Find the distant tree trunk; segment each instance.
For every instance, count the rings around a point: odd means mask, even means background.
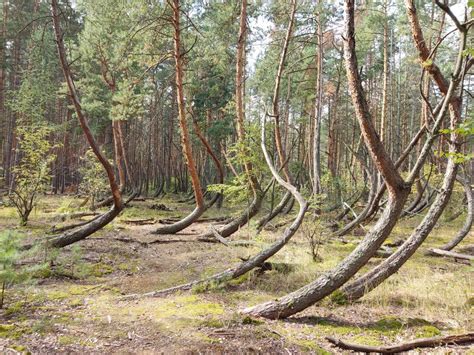
[[[115,156],[116,166],[118,170],[119,178],[119,187],[122,193],[124,191],[125,183],[125,172],[122,165],[123,157],[123,153],[122,148],[120,144],[120,140],[118,130],[119,121],[117,120],[113,120],[112,122],[112,126],[114,145]]]
[[[363,135],[365,143],[378,170],[386,181],[388,192],[388,199],[387,206],[379,220],[354,250],[337,266],[309,284],[290,294],[283,297],[276,301],[272,301],[244,310],[244,313],[274,319],[287,317],[303,310],[327,296],[340,287],[356,273],[372,257],[388,236],[395,225],[409,193],[410,189],[400,175],[384,148],[375,129],[367,104],[359,75],[355,50],[354,17],[354,0],[346,0],[344,8],[345,27],[344,42],[344,50],[347,76],[352,99],[361,131]]]
[[[383,37],[383,80],[382,103],[380,133],[380,138],[383,144],[386,142],[387,119],[388,109],[388,94],[389,68],[389,48],[388,50],[389,42],[389,34],[387,9],[388,5],[388,1],[384,0],[384,6],[383,4],[384,12]]]
[[[287,182],[291,183],[292,181],[287,164],[285,164],[286,160],[286,155],[283,148],[281,131],[280,126],[280,110],[279,105],[281,80],[284,68],[289,45],[294,24],[294,20],[296,9],[296,0],[291,0],[291,11],[290,18],[282,48],[278,67],[275,79],[275,83],[272,102],[272,116],[274,120],[275,142],[277,152],[280,163],[283,167],[283,172]]]
[[[316,92],[316,96],[314,108],[314,122],[313,145],[313,194],[317,195],[321,193],[321,133],[322,117],[323,79],[322,64],[323,56],[323,33],[322,26],[321,9],[318,9],[317,20],[317,35],[318,47],[316,60],[317,66]],[[321,0],[319,0],[317,5],[321,6]]]
[[[204,146],[207,153],[211,158],[216,166],[218,173],[218,181],[216,181],[220,184],[224,184],[224,170],[222,165],[220,161],[202,132],[197,121],[194,118],[193,121],[194,130],[196,134],[201,141],[201,142]],[[221,196],[221,194],[217,194],[215,200],[217,201]]]
[[[247,0],[242,0],[241,5],[241,9],[239,30],[237,46],[236,63],[236,92],[235,96],[236,104],[236,122],[238,142],[242,145],[244,145],[246,140],[245,127],[245,67],[245,55],[247,31]],[[250,185],[254,194],[254,198],[257,198],[260,193],[260,187],[258,182],[252,171],[252,164],[245,161],[244,166],[246,173],[248,176]]]
[[[7,129],[7,120],[5,106],[5,97],[6,87],[5,83],[6,75],[6,37],[7,33],[8,13],[8,1],[4,1],[2,9],[3,17],[2,25],[0,35],[0,127],[1,131],[0,136],[0,149],[2,153],[1,157],[4,169],[2,173],[4,178],[7,173],[5,164],[6,160],[6,154],[10,153],[6,151]]]

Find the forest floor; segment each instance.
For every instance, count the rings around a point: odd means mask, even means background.
[[[150,234],[158,226],[158,219],[183,216],[193,206],[166,200],[134,201],[113,223],[86,240],[56,252],[43,252],[42,257],[52,265],[25,285],[19,285],[7,290],[4,309],[0,310],[0,353],[28,351],[32,353],[101,353],[105,352],[136,353],[305,353],[343,353],[325,341],[325,336],[333,336],[347,341],[369,345],[392,344],[417,338],[462,333],[473,330],[474,277],[472,267],[450,259],[424,256],[424,248],[440,245],[451,238],[462,225],[464,214],[449,224],[441,221],[420,251],[395,275],[360,301],[353,304],[339,305],[326,300],[289,319],[274,321],[247,318],[239,313],[240,309],[279,297],[307,283],[336,264],[356,246],[361,237],[352,235],[339,239],[328,239],[325,232],[321,233],[320,261],[312,261],[307,237],[309,225],[301,228],[290,243],[271,260],[275,265],[272,270],[253,273],[209,290],[194,290],[164,297],[124,300],[121,296],[158,290],[203,277],[225,269],[256,252],[278,238],[284,227],[261,232],[256,238],[253,223],[231,238],[256,242],[247,247],[198,242],[195,235],[208,229],[211,222],[197,223],[178,234],[162,236]],[[21,231],[28,240],[43,237],[51,227],[72,223],[58,221],[58,215],[71,212],[78,201],[68,196],[50,197],[42,200],[27,227],[18,227],[14,210],[6,207],[0,208],[0,228]],[[422,217],[416,217],[400,221],[388,241],[406,238]],[[474,353],[469,347],[427,349],[426,353]],[[238,214],[238,209],[223,209],[219,211],[213,208],[205,217]],[[458,250],[472,253],[473,231]],[[133,225],[131,219],[154,218],[157,224]],[[157,211],[149,207],[157,203],[164,203],[172,211]],[[382,260],[375,257],[364,270]],[[290,216],[282,216],[279,221],[288,220]]]

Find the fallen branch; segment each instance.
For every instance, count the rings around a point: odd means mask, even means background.
[[[466,333],[468,334],[456,335],[452,335],[443,337],[439,337],[419,339],[409,342],[391,346],[381,347],[353,344],[331,337],[326,337],[326,340],[338,347],[342,349],[368,353],[378,353],[387,354],[404,352],[418,348],[429,348],[441,346],[452,345],[470,344],[474,342],[474,333]]]
[[[127,243],[135,243],[140,245],[145,248],[149,246],[149,244],[152,244],[152,242],[146,242],[140,241],[135,239],[118,237],[112,238],[104,237],[106,238],[98,237],[95,237],[90,239],[91,240],[98,240],[115,241]]]
[[[225,222],[232,218],[228,217],[224,216],[225,217],[205,218],[201,218],[195,221],[194,223],[216,222]],[[162,224],[171,224],[176,222],[180,220],[182,218],[176,217],[169,217],[171,218],[160,219],[158,222]]]
[[[211,224],[210,229],[214,236],[218,241],[227,246],[229,246],[229,242],[223,237],[222,237],[216,229]]]
[[[124,220],[121,222],[125,223],[130,224],[142,225],[155,224],[156,222],[157,221],[153,218],[147,218],[145,219],[136,219]]]
[[[474,256],[472,255],[458,253],[456,252],[448,251],[436,248],[431,248],[429,249],[428,250],[428,255],[435,256],[441,256],[452,257],[455,259],[470,260],[474,260]]]

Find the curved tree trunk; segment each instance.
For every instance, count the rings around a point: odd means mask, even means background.
[[[464,179],[460,178],[459,180],[463,186],[466,195],[467,201],[467,210],[468,210],[465,222],[461,229],[453,239],[440,248],[440,249],[449,251],[456,247],[467,235],[470,231],[474,220],[474,200],[471,186],[468,179]]]
[[[406,207],[403,213],[402,213],[401,217],[414,213],[419,205],[425,191],[427,185],[424,187],[419,179],[418,178],[415,184],[417,193],[414,199],[407,208]]]
[[[263,198],[265,191],[261,192],[257,192],[257,196],[255,196],[249,206],[237,217],[233,219],[228,223],[222,227],[217,230],[220,236],[224,238],[228,238],[242,227],[246,225],[250,219],[256,215],[260,209]],[[215,240],[213,231],[209,231],[198,236],[198,240],[202,241],[206,241]]]
[[[244,146],[246,138],[244,123],[245,125],[245,105],[244,101],[245,97],[245,55],[247,32],[247,0],[242,0],[239,27],[239,31],[237,44],[236,63],[236,92],[235,96],[236,104],[236,127],[238,142]],[[253,172],[252,165],[249,161],[244,162],[244,168],[249,180],[249,183],[254,195],[254,199],[253,204],[260,208],[261,201],[257,201],[261,198],[261,188]]]
[[[399,196],[396,200],[390,196],[388,204],[382,216],[377,223],[365,237],[358,247],[335,268],[331,270],[311,283],[288,295],[283,297],[276,301],[272,301],[246,309],[242,312],[249,314],[272,319],[285,318],[303,310],[326,297],[341,286],[355,274],[375,253],[392,230],[403,207],[407,193],[405,193],[405,198]]]
[[[111,210],[99,217],[94,219],[89,223],[75,230],[52,238],[47,241],[52,247],[63,247],[84,239],[110,222],[120,213],[123,208],[122,194],[116,180],[113,168],[100,149],[91,132],[87,119],[84,115],[67,60],[66,52],[63,40],[63,34],[60,26],[57,0],[51,0],[51,11],[53,22],[53,26],[58,54],[60,63],[68,89],[71,100],[73,104],[81,127],[91,148],[107,174],[114,204]]]
[[[297,3],[296,0],[291,0],[291,13],[284,41],[280,55],[280,59],[277,71],[272,102],[272,116],[274,120],[275,143],[278,157],[282,166],[283,172],[287,182],[291,184],[292,182],[291,176],[286,161],[287,160],[283,145],[280,124],[280,113],[279,104],[281,80],[284,68],[289,45],[293,29]],[[261,230],[264,226],[278,214],[279,214],[291,197],[291,193],[287,192],[279,203],[276,208],[258,222],[257,230]]]
[[[379,187],[374,199],[372,201],[369,206],[368,211],[363,211],[355,220],[351,221],[348,225],[344,227],[339,231],[335,232],[333,235],[341,236],[345,235],[363,222],[368,219],[378,211],[380,202],[386,190],[385,181]],[[395,166],[398,169],[408,156],[411,151],[426,132],[425,126],[423,126],[417,133],[413,138],[407,147],[396,161]]]
[[[410,237],[401,245],[397,251],[372,270],[350,283],[342,289],[343,297],[349,300],[355,300],[374,289],[389,277],[399,270],[402,265],[411,257],[433,229],[447,204],[451,195],[452,189],[458,168],[457,164],[450,160],[447,169],[441,190],[426,216]]]
[[[412,234],[395,253],[364,275],[342,289],[343,297],[351,300],[359,298],[376,287],[393,274],[409,259],[424,241],[436,224],[444,209],[449,201],[458,170],[458,166],[453,159],[449,159],[441,190],[426,216]],[[443,104],[437,118],[433,131],[437,132],[439,128],[437,127],[445,114],[450,107],[451,127],[452,131],[461,123],[460,108],[455,106],[462,102],[457,99],[452,101],[455,92],[462,79],[463,55],[466,43],[466,34],[461,32],[460,44],[455,69],[446,92],[440,87],[444,95]],[[459,136],[454,132],[451,134],[450,153],[454,155],[460,152]],[[427,145],[432,146],[434,136],[431,136],[424,145],[422,152],[426,151]],[[411,176],[415,177],[415,172],[411,172]]]
[[[371,174],[371,187],[369,193],[369,197],[366,205],[359,215],[357,217],[342,228],[334,233],[334,235],[339,236],[343,236],[345,235],[355,228],[361,223],[365,220],[372,208],[376,200],[377,184],[377,175],[375,172]]]
[[[257,231],[261,231],[265,226],[267,223],[274,219],[277,215],[281,213],[292,197],[292,194],[288,191],[282,198],[278,205],[274,208],[266,215],[259,220],[256,227]]]
[[[84,239],[88,236],[99,230],[112,221],[120,212],[114,206],[107,212],[95,218],[91,221],[79,228],[74,230],[55,237],[48,238],[47,244],[52,247],[57,248],[61,248],[67,246]]]
[[[176,83],[179,123],[181,134],[181,143],[187,166],[191,179],[196,205],[196,207],[193,212],[181,220],[173,224],[161,227],[154,231],[153,234],[174,234],[184,229],[189,226],[201,216],[205,212],[206,208],[202,191],[201,185],[194,158],[187,124],[185,103],[183,85],[183,57],[181,45],[181,41],[180,14],[181,8],[179,0],[174,0],[170,3],[173,11],[173,16],[172,20],[174,31],[174,55],[175,59]]]
[[[355,50],[354,17],[354,0],[346,0],[344,8],[345,24],[344,48],[346,69],[350,91],[357,117],[367,148],[370,153],[375,165],[385,180],[389,194],[387,207],[379,220],[352,253],[337,266],[311,283],[288,295],[276,301],[272,301],[246,309],[242,312],[254,315],[274,319],[287,317],[303,310],[327,296],[340,287],[358,271],[372,257],[388,236],[395,225],[409,193],[410,188],[400,176],[393,162],[385,150],[375,130],[359,76]]]
[[[245,107],[244,103],[245,93],[244,79],[245,65],[245,53],[247,30],[247,0],[242,0],[241,7],[239,30],[237,45],[236,64],[236,92],[235,96],[236,102],[236,127],[238,142],[244,146],[246,138],[244,125],[245,119]],[[248,178],[250,187],[253,193],[253,200],[245,211],[239,216],[218,230],[218,233],[225,239],[237,231],[256,215],[260,209],[264,193],[262,191],[259,183],[253,172],[252,163],[245,161],[244,168]],[[208,231],[198,237],[198,240],[204,241],[215,240],[213,231]],[[237,175],[235,169],[231,166],[234,174]]]

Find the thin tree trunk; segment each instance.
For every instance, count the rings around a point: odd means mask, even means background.
[[[389,59],[388,40],[389,42],[388,33],[389,30],[388,25],[388,17],[387,13],[388,1],[384,0],[384,6],[383,4],[384,12],[383,37],[383,81],[382,104],[381,120],[380,131],[380,138],[383,144],[386,142],[387,119],[388,109],[388,93],[389,67]]]
[[[51,5],[51,12],[53,20],[53,25],[58,53],[60,63],[67,85],[70,97],[72,101],[81,127],[91,148],[103,167],[107,174],[112,195],[114,199],[114,205],[112,209],[98,218],[74,231],[48,239],[49,244],[54,247],[63,247],[84,239],[88,236],[100,229],[114,219],[120,212],[123,208],[123,204],[121,192],[117,184],[113,168],[98,146],[89,127],[87,119],[84,115],[67,60],[63,39],[63,35],[60,26],[57,0],[52,0]]]
[[[318,46],[316,62],[317,64],[316,97],[315,101],[314,116],[313,151],[313,194],[316,195],[321,193],[321,132],[322,118],[323,78],[322,66],[323,54],[323,36],[321,12],[321,8],[319,8],[317,16],[317,36]],[[322,1],[318,0],[318,7],[322,6]]]
[[[283,170],[286,181],[291,184],[292,180],[286,161],[286,153],[283,144],[280,126],[280,111],[279,104],[281,80],[284,68],[289,45],[293,29],[297,3],[296,0],[291,0],[291,10],[290,17],[284,41],[280,55],[280,59],[277,71],[272,102],[272,116],[274,120],[275,143],[279,160]],[[268,214],[261,219],[258,223],[257,229],[260,230],[270,221],[278,215],[285,206],[291,197],[291,193],[287,192],[283,197],[279,204]]]
[[[239,146],[244,147],[246,143],[245,126],[244,128],[245,118],[245,103],[244,105],[245,93],[244,77],[245,67],[245,53],[247,30],[247,0],[242,0],[241,5],[240,22],[237,46],[236,63],[236,118],[237,135]],[[225,239],[237,231],[256,215],[260,209],[264,193],[262,191],[259,183],[254,173],[250,162],[244,162],[244,168],[248,178],[251,189],[253,193],[253,200],[243,213],[217,231]],[[204,240],[214,239],[214,231],[209,231],[197,237],[200,240]],[[232,168],[234,174],[236,170]]]

